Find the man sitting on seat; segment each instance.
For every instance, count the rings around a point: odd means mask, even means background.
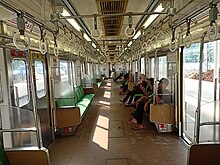
[[[125,97],[124,96],[123,100],[120,100],[121,102],[126,103],[126,102],[129,98],[128,104],[124,104],[127,106],[128,106],[132,103],[134,95],[137,94],[143,94],[143,89],[142,91],[141,86],[145,88],[146,89],[147,84],[145,75],[143,74],[141,74],[139,78],[140,79],[140,83],[139,84],[134,86],[132,91],[129,91]]]
[[[150,99],[142,99],[142,101],[139,101],[137,105],[136,104],[136,109],[133,115],[133,117],[130,121],[130,123],[132,123],[136,124],[135,128],[133,129],[143,129],[143,112],[145,111],[149,111],[150,104],[152,103],[152,98],[148,98]],[[159,82],[157,90],[156,99],[156,103],[169,103],[171,102],[171,98],[170,95],[167,95],[171,92],[167,89],[167,87],[169,84],[169,83],[168,79],[164,78],[162,78]]]

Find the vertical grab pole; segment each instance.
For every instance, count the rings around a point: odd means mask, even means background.
[[[154,88],[153,101],[154,105],[156,102],[156,92],[157,94],[156,84],[159,77],[158,74],[158,66],[159,68],[158,64],[158,60],[157,55],[158,49],[156,49],[155,52],[154,67],[154,79],[155,77],[154,82]]]
[[[76,108],[76,101],[75,88],[74,80],[74,76],[73,73],[74,75],[73,71],[76,69],[73,69],[73,66],[72,61],[73,63],[72,58],[72,54],[71,57],[71,66],[72,80],[73,93],[74,97],[73,95],[74,99],[74,105]]]
[[[56,111],[55,113],[56,109],[56,106],[54,93],[55,89],[54,87],[55,85],[54,80],[51,76],[50,78],[51,84],[52,94],[52,98],[51,96],[52,100],[52,104],[53,106],[51,114],[53,115],[51,115],[52,117],[52,139],[55,140],[56,125]]]
[[[202,86],[202,71],[203,55],[204,43],[204,39],[207,34],[207,32],[204,32],[201,38],[200,49],[199,68],[199,80],[198,97],[198,105],[195,116],[196,116],[196,121],[194,129],[194,133],[195,141],[198,145],[199,142],[200,128],[200,123],[201,107],[201,102]]]
[[[34,83],[33,76],[32,59],[31,61],[32,57],[32,55],[30,51],[28,51],[28,59],[27,57],[28,61],[29,73],[30,82],[29,86],[30,86],[33,107],[33,111],[35,126],[36,126],[37,142],[38,148],[41,148],[42,146],[42,141],[40,128],[39,117],[37,112],[36,101],[36,96]]]

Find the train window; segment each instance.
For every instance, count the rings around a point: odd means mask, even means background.
[[[167,56],[163,56],[158,58],[159,62],[159,79],[164,78],[168,77],[167,76]]]
[[[78,59],[75,63],[75,67],[76,71],[75,69],[76,77],[76,84],[75,82],[76,86],[79,86],[81,83],[81,73],[83,78],[83,71],[82,73],[83,69],[83,64],[82,66],[80,62]]]
[[[155,58],[151,58],[150,61],[150,77],[152,77],[157,78],[153,75],[155,75],[154,71],[155,71],[154,65],[155,61]]]
[[[163,57],[158,57],[158,65],[155,66],[155,58],[151,58],[150,62],[150,66],[151,70],[150,75],[152,77],[156,77],[155,73],[156,69],[155,67],[159,66],[158,67],[158,79],[165,78],[167,77],[167,56],[161,56]]]
[[[75,62],[72,62],[72,72],[70,73],[71,77],[71,80],[72,80],[73,77],[73,82],[71,81],[71,84],[74,83],[74,86],[76,86],[76,73],[75,69],[76,71],[75,66]],[[72,73],[73,71],[73,75],[72,77]]]
[[[91,64],[89,63],[87,63],[87,74],[90,75],[91,75],[91,69],[90,71]]]
[[[68,73],[69,69],[68,68],[68,61],[64,60],[60,60],[60,70],[61,82],[65,82],[66,83],[71,82],[69,80]]]
[[[22,59],[14,59],[12,62],[12,71],[13,77],[14,93],[15,105],[19,107],[20,107],[27,104],[29,101],[30,97],[29,95],[27,75],[27,70],[26,61]]]
[[[96,78],[100,78],[99,71],[99,65],[97,64],[95,64],[95,74]]]
[[[36,87],[36,93],[38,98],[41,98],[45,96],[46,94],[46,88],[45,84],[46,86],[45,79],[45,71],[43,61],[37,60],[35,62],[35,71]]]
[[[141,73],[144,74],[145,74],[145,57],[142,57],[141,60]]]

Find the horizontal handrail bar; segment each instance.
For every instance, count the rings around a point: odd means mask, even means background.
[[[37,131],[36,127],[32,127],[30,128],[20,128],[8,129],[4,129],[0,130],[0,132],[36,132]]]
[[[209,125],[220,125],[220,122],[204,122],[200,123],[200,126]]]

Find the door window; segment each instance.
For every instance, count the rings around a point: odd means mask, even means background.
[[[28,91],[28,87],[27,72],[27,68],[26,61],[22,59],[14,59],[12,62],[12,67],[13,83],[14,91],[15,105],[20,107],[27,104],[29,101],[30,95]]]
[[[36,93],[38,98],[41,98],[46,95],[45,77],[45,71],[43,61],[37,60],[35,62],[35,71],[36,87],[36,91],[37,89]]]

